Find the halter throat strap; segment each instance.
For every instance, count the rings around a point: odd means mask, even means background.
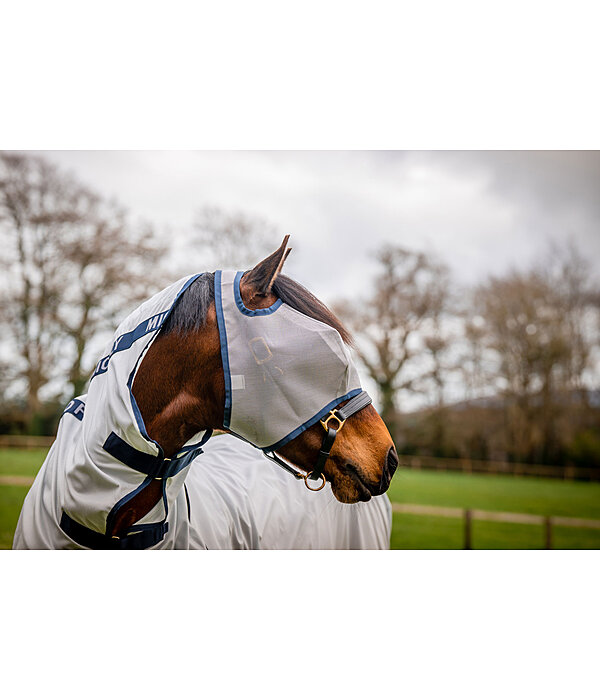
[[[348,418],[372,403],[371,397],[363,390],[340,408],[331,410],[320,422],[326,431],[314,468],[307,474],[301,472],[272,452],[263,451],[266,457],[280,466],[290,473],[297,479],[303,479],[309,490],[320,490],[325,484],[323,469],[333,447],[337,434],[342,428]],[[308,483],[308,480],[323,480],[323,485],[316,489],[311,488]],[[333,421],[337,422],[335,427],[329,424]]]

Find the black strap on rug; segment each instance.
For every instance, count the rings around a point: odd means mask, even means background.
[[[140,451],[130,445],[114,432],[110,433],[103,446],[104,450],[113,457],[127,466],[152,478],[166,479],[175,475],[190,464],[193,460],[203,452],[202,447],[212,435],[212,430],[208,429],[199,444],[187,450],[183,449],[174,458],[165,458],[161,448],[159,448],[159,454],[155,456]]]
[[[68,514],[63,511],[60,523],[62,531],[78,544],[84,547],[95,550],[136,550],[146,549],[159,543],[164,537],[168,530],[168,523],[164,521],[160,523],[130,526],[127,534],[121,537],[111,537],[93,530],[73,520]]]

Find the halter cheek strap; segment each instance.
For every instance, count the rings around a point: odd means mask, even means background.
[[[342,429],[345,422],[348,418],[372,403],[372,399],[366,391],[362,391],[341,408],[332,410],[320,422],[326,432],[318,456],[317,461],[312,471],[306,474],[299,471],[283,460],[273,452],[272,453],[264,452],[265,456],[289,472],[297,479],[304,479],[306,487],[310,490],[315,491],[321,490],[325,485],[326,481],[323,473],[323,469],[333,447],[338,432]],[[308,480],[322,480],[321,485],[313,489],[308,482]],[[338,423],[334,426],[329,425],[333,421]]]

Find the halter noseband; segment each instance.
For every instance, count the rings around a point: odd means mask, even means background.
[[[312,491],[319,491],[325,486],[326,480],[322,470],[329,456],[338,433],[348,418],[372,403],[371,397],[363,390],[342,407],[331,410],[320,422],[326,432],[319,453],[317,461],[311,472],[305,474],[297,470],[274,453],[264,452],[265,456],[273,461],[293,475],[297,479],[303,479],[307,488]],[[323,480],[317,488],[313,488],[308,484],[308,480]],[[330,427],[330,421],[337,421],[337,427]]]

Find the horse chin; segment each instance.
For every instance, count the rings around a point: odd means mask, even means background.
[[[346,473],[342,473],[338,471],[331,481],[332,492],[337,500],[342,503],[353,504],[361,501],[365,502],[371,500],[372,494],[355,472]]]

